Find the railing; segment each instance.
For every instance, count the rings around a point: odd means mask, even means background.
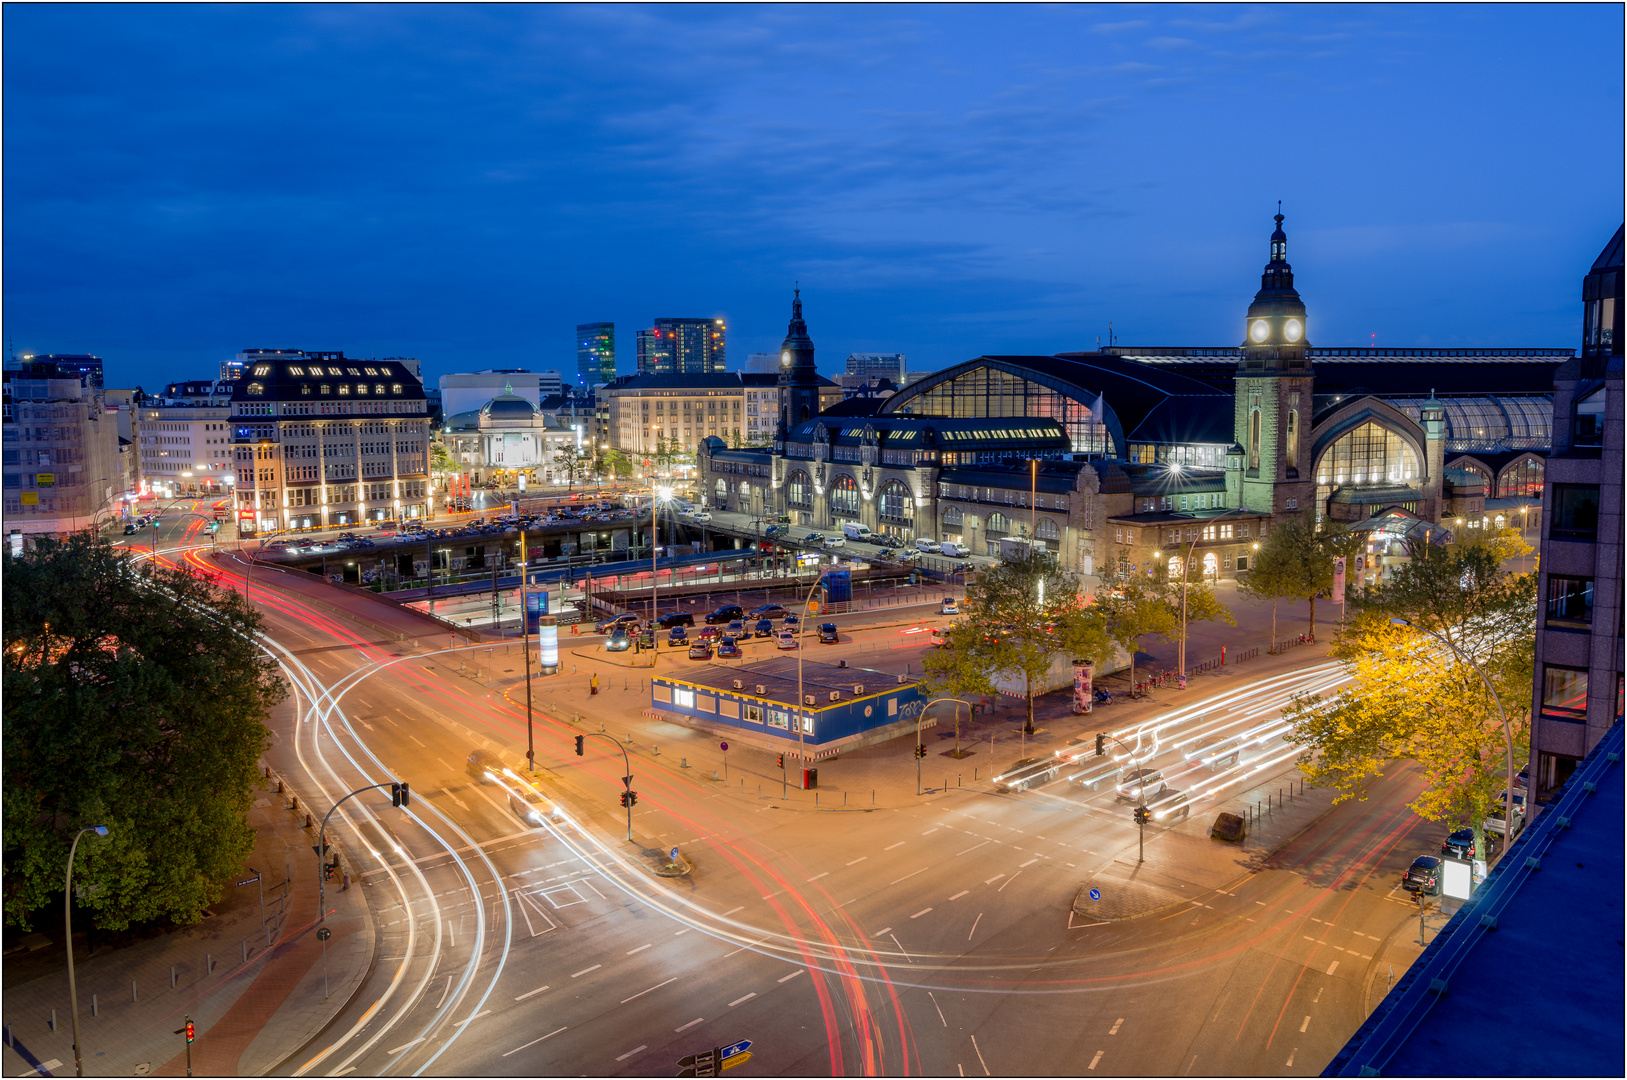
[[[1313,635],[1304,634],[1293,638],[1281,640],[1274,643],[1270,651],[1272,655],[1284,653],[1287,649],[1301,645],[1315,644],[1316,640]]]

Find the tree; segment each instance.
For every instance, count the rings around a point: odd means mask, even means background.
[[[1098,612],[1081,602],[1077,578],[1061,569],[1054,557],[1047,552],[1030,550],[1019,557],[1007,558],[979,575],[967,588],[967,604],[972,617],[947,631],[944,645],[931,651],[923,661],[923,686],[931,696],[997,693],[995,682],[999,676],[1022,677],[1027,708],[1024,731],[1033,732],[1034,683],[1049,671],[1058,652],[1086,662],[1101,662],[1112,648]]]
[[[602,468],[610,472],[615,476],[624,478],[632,475],[633,465],[631,461],[622,450],[615,448],[606,448],[602,455]]]
[[[79,898],[99,928],[116,929],[147,921],[195,922],[252,850],[253,832],[247,821],[270,709],[287,693],[276,666],[253,642],[261,617],[240,597],[179,569],[153,568],[83,533],[4,560],[4,891],[6,925],[27,929],[33,913],[59,901],[68,846],[80,826],[106,825],[108,837],[80,847],[74,871]]]
[[[457,466],[448,450],[442,443],[436,441],[431,443],[430,450],[431,473],[443,474],[457,471]]]
[[[568,483],[568,490],[574,487],[574,482],[585,473],[589,465],[588,455],[573,442],[567,442],[556,450],[555,461],[566,472]]]
[[[1129,655],[1131,685],[1135,686],[1135,659],[1142,639],[1149,634],[1158,634],[1167,638],[1175,632],[1179,617],[1166,601],[1167,576],[1156,563],[1150,573],[1136,569],[1122,551],[1117,561],[1103,568],[1093,607],[1100,613],[1106,634]]]
[[[1305,600],[1309,602],[1309,637],[1315,638],[1315,605],[1317,598],[1329,594],[1333,583],[1335,557],[1346,557],[1347,573],[1353,573],[1355,557],[1362,552],[1366,537],[1330,520],[1315,521],[1310,510],[1305,515],[1276,524],[1261,543],[1249,570],[1239,578],[1241,588],[1252,596],[1273,601],[1273,649],[1276,641],[1276,602],[1281,599]]]
[[[1416,544],[1407,563],[1396,568],[1390,581],[1353,596],[1354,611],[1336,637],[1333,652],[1353,681],[1330,699],[1302,696],[1285,712],[1308,751],[1300,765],[1309,779],[1338,791],[1336,801],[1362,797],[1361,786],[1396,758],[1415,759],[1425,770],[1425,789],[1411,807],[1427,819],[1474,827],[1477,852],[1484,852],[1483,822],[1506,784],[1506,746],[1498,708],[1469,659],[1483,669],[1507,712],[1517,759],[1528,739],[1534,645],[1535,585],[1533,577],[1505,572],[1496,551],[1485,545],[1447,546]],[[1394,625],[1392,620],[1405,618],[1413,627]]]

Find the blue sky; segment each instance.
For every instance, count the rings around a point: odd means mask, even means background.
[[[340,348],[354,356],[418,355],[428,376],[492,365],[573,370],[576,323],[615,320],[622,372],[632,370],[634,330],[658,316],[726,316],[731,366],[783,337],[793,281],[800,281],[822,370],[836,372],[848,351],[904,351],[921,371],[987,354],[1092,348],[1110,320],[1124,344],[1236,345],[1280,198],[1314,345],[1575,346],[1580,338],[1580,278],[1623,216],[1621,5],[744,7],[8,5],[4,6],[4,320],[12,349],[103,354],[112,386],[203,376],[243,346]]]

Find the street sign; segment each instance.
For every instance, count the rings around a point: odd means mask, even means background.
[[[744,1052],[750,1048],[752,1044],[752,1040],[743,1040],[721,1049],[721,1057],[725,1059]]]
[[[675,861],[679,855],[679,850],[676,846],[671,848],[669,854],[669,858]]]
[[[260,881],[261,877],[257,872],[255,876],[236,882],[236,886],[242,886]]]
[[[721,751],[726,752],[728,748],[727,742],[721,742],[720,747]]]
[[[327,941],[331,936],[331,929],[327,927],[321,927],[316,932],[316,936],[319,941]]]
[[[1095,888],[1091,888],[1088,894],[1091,900],[1095,901],[1099,901],[1101,897],[1100,889]]]

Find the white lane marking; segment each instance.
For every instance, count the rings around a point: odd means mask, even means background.
[[[546,991],[551,987],[545,985],[539,988],[518,996],[513,1000],[518,1001],[522,1001]]]
[[[914,919],[918,918],[928,913],[933,909],[931,906],[916,913],[909,918]]]
[[[491,1014],[491,1010],[488,1009],[469,1017],[464,1020],[458,1022],[453,1026],[464,1026],[484,1016]]]
[[[787,975],[777,980],[778,983],[784,983],[800,975],[804,974],[804,969],[799,968]]]
[[[1285,1067],[1291,1067],[1293,1064],[1294,1057],[1297,1053],[1297,1047],[1291,1051],[1290,1055],[1285,1064]]]
[[[1034,859],[1031,859],[1021,864],[1020,863],[1020,868],[1025,868],[1030,865],[1038,861],[1038,857]]]
[[[599,969],[604,965],[601,964],[597,964],[573,974],[572,976],[573,979]]]
[[[885,851],[890,851],[898,847],[903,846],[904,841],[900,841],[883,849]]]
[[[547,1034],[502,1055],[504,1057],[510,1056],[532,1046],[565,1030],[567,1027],[561,1027]]]
[[[980,912],[975,920],[972,928],[968,935],[968,940],[971,940],[972,936],[975,932],[977,926],[980,922],[982,912]]]
[[[984,881],[984,884],[990,884],[997,880],[1006,876],[1004,872]]]
[[[971,847],[955,853],[956,857],[966,854],[990,843],[992,841],[985,840]]]
[[[438,1010],[445,1002],[450,993],[453,982],[453,975],[449,974],[447,980],[446,987],[440,1000],[435,1007]]]
[[[928,996],[932,999],[941,1021],[947,1029],[947,1021],[942,1012],[931,991],[928,991]]]
[[[625,955],[631,956],[652,947],[652,945],[647,943],[632,950],[627,951]]]
[[[744,905],[740,905],[727,912],[723,913],[721,917],[725,918],[744,909]]]
[[[888,883],[891,885],[897,884],[924,871],[928,867],[923,867],[920,869],[905,876]]]
[[[427,745],[415,737],[409,734],[409,738],[421,748],[427,748]]]
[[[887,934],[892,930],[890,926],[879,931],[875,932],[873,936],[878,937]]]
[[[648,1048],[647,1045],[642,1045],[616,1058],[618,1062],[622,1061]]]
[[[1299,1030],[1303,1033],[1307,1031],[1311,1016],[1306,1015]]]
[[[623,1005],[628,1002],[662,987],[676,980],[676,976],[663,982],[622,1000]]]
[[[975,1039],[975,1034],[970,1037],[980,1063],[984,1067],[986,1076],[991,1076],[992,1074],[988,1068]]]
[[[394,1055],[403,1051],[420,1042],[425,1040],[421,1037],[410,1042],[389,1050],[387,1052],[388,1055]]]
[[[1332,976],[1339,965],[1339,961],[1333,961],[1326,973]]]
[[[811,883],[811,882],[816,881],[828,875],[828,870],[806,880]]]
[[[675,1033],[679,1033],[705,1021],[704,1018],[698,1018],[675,1029],[674,1030]]]
[[[758,995],[754,992],[752,992],[729,1003],[729,1007],[734,1007]]]
[[[960,898],[967,894],[969,890],[963,890],[947,899],[951,901],[955,900]]]
[[[1124,1020],[1123,1018],[1118,1018],[1110,1030],[1108,1035],[1116,1035]]]
[[[893,939],[901,954],[903,954],[908,962],[913,964],[913,960],[908,952],[904,948],[894,934],[888,934]]]
[[[1021,870],[1019,870],[1004,882],[997,890],[997,892],[1002,891],[1007,886],[1014,881],[1016,876],[1020,876]]]
[[[689,932],[690,927],[686,927],[675,932],[673,936],[680,936],[685,933]]]
[[[920,834],[922,837],[930,835],[934,832],[938,831],[939,826]]]
[[[1097,1064],[1103,1055],[1104,1051],[1097,1051],[1087,1067],[1088,1070],[1094,1070]]]
[[[851,861],[845,864],[845,865],[850,867],[860,862],[864,861],[869,857],[865,856],[862,856],[857,859]]]

